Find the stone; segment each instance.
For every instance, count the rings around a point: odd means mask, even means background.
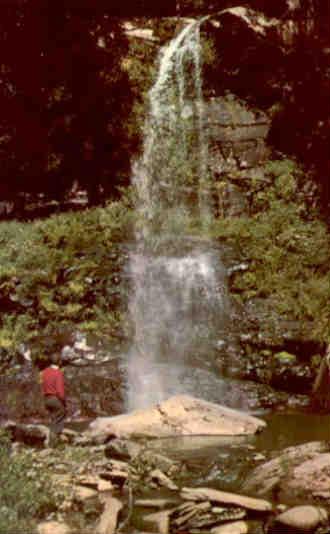
[[[160,469],[163,472],[167,473],[174,468],[178,466],[175,461],[163,455],[151,450],[145,450],[139,457],[139,462],[142,462],[144,464],[156,467]]]
[[[97,489],[100,481],[100,479],[98,476],[92,475],[84,475],[79,477],[79,483],[83,486],[85,486],[93,489]]]
[[[100,479],[97,486],[97,490],[100,492],[108,491],[112,491],[114,488],[113,484],[109,481]]]
[[[281,495],[290,497],[295,496],[299,497],[299,500],[311,498],[310,496],[317,498],[317,495],[323,492],[329,491],[330,483],[330,453],[322,453],[316,455],[312,458],[305,461],[296,467],[292,468],[290,475],[291,476],[284,479],[281,485]]]
[[[65,438],[66,439],[68,443],[72,444],[76,442],[74,441],[79,438],[79,433],[71,429],[65,428],[64,428],[60,437],[61,437],[61,439]]]
[[[91,440],[96,438],[106,441],[110,435],[122,438],[145,437],[163,437],[185,435],[242,435],[253,434],[265,427],[266,423],[262,420],[240,411],[232,409],[186,395],[177,395],[153,407],[134,411],[128,414],[112,417],[99,417],[91,423],[86,434]]]
[[[280,25],[280,20],[276,18],[272,17],[273,18],[268,17],[263,13],[241,6],[237,6],[233,7],[230,7],[223,10],[220,12],[221,17],[225,17],[226,15],[230,15],[239,19],[251,30],[257,35],[266,36],[268,31],[272,30]]]
[[[123,26],[125,33],[128,38],[133,38],[145,41],[150,41],[154,42],[155,41],[159,41],[158,37],[154,35],[154,31],[152,29],[142,28],[135,26],[130,22],[125,22],[124,21]]]
[[[91,498],[92,498],[96,497],[97,493],[94,489],[83,486],[74,486],[74,490],[73,492],[74,496],[74,500],[78,502],[83,502]]]
[[[137,499],[134,504],[137,507],[154,508],[158,509],[162,509],[172,505],[176,502],[170,499],[154,498],[156,499]]]
[[[147,524],[151,524],[151,528],[155,527],[157,532],[160,534],[167,534],[169,533],[170,523],[170,511],[166,510],[167,511],[162,511],[146,515],[143,519]]]
[[[325,442],[310,442],[301,445],[287,448],[283,450],[281,454],[277,457],[256,467],[248,476],[243,484],[242,489],[244,493],[252,493],[258,495],[264,495],[271,494],[274,490],[278,491],[284,485],[290,484],[289,480],[295,468],[316,457],[320,454],[329,452],[329,445]],[[313,489],[317,492],[318,481],[315,479]],[[310,498],[309,486],[303,488],[307,491]],[[307,465],[307,469],[311,469],[311,465]]]
[[[164,487],[171,490],[177,490],[178,486],[172,481],[163,473],[158,469],[154,469],[156,470],[151,471],[149,476],[151,481],[156,483],[160,486]]]
[[[243,495],[226,492],[221,491],[209,488],[188,488],[184,487],[181,491],[181,497],[186,500],[198,501],[203,500],[207,500],[218,503],[234,505],[247,509],[259,512],[272,512],[272,504],[268,501],[245,496]]]
[[[240,101],[232,95],[227,95],[220,97],[213,97],[206,100],[204,105],[205,115],[205,127],[210,140],[210,166],[215,173],[219,172],[222,176],[224,172],[242,168],[244,169],[256,167],[268,156],[268,150],[265,142],[270,126],[270,119],[262,110],[254,111]]]
[[[104,452],[107,458],[112,458],[120,460],[127,460],[127,461],[132,459],[139,454],[142,447],[141,445],[137,443],[130,440],[114,439],[106,444]]]
[[[172,524],[177,528],[181,528],[185,524],[187,529],[191,524],[193,519],[197,516],[203,515],[211,509],[211,502],[205,501],[197,504],[195,503],[191,503],[185,508],[182,506],[177,508],[173,513],[177,516],[172,520]]]
[[[323,508],[310,505],[304,505],[302,506],[296,506],[288,510],[277,516],[274,524],[271,528],[271,532],[279,534],[283,532],[283,526],[298,529],[304,532],[313,532],[319,526],[326,523],[328,519],[328,512]]]
[[[70,534],[71,530],[67,524],[61,522],[53,521],[46,521],[41,523],[37,526],[37,530],[38,534]]]
[[[215,527],[210,530],[211,534],[247,534],[248,532],[248,524],[244,521],[236,521],[238,522],[234,522],[219,526]]]
[[[116,469],[113,469],[113,470],[99,473],[101,474],[99,475],[106,480],[110,480],[113,484],[120,486],[122,486],[126,481],[128,477],[128,473],[129,472]]]
[[[49,442],[50,432],[47,426],[39,424],[29,424],[17,423],[13,421],[7,421],[4,425],[5,429],[10,432],[11,438],[14,441],[20,442],[30,446],[41,447],[48,447]]]
[[[119,513],[123,506],[120,500],[112,497],[107,497],[104,502],[105,502],[104,510],[101,516],[98,524],[96,528],[96,534],[114,534],[116,530],[118,522],[118,517]]]

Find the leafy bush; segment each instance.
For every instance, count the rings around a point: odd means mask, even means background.
[[[0,429],[0,534],[17,534],[21,532],[31,533],[35,531],[36,522],[55,510],[57,506],[49,479],[49,475],[35,466],[31,455],[26,452],[12,454],[10,441],[6,432]]]
[[[250,193],[251,209],[250,215],[232,219],[228,218],[219,219],[214,223],[212,231],[214,236],[230,243],[238,250],[243,260],[249,263],[249,271],[235,273],[231,282],[233,291],[244,301],[253,298],[267,298],[271,300],[276,310],[285,317],[301,321],[307,334],[322,341],[330,342],[330,236],[315,207],[309,205],[302,187],[304,175],[292,160],[270,161],[265,168],[265,180],[241,184],[243,188]],[[238,183],[240,177],[236,175],[235,179]]]
[[[15,353],[20,344],[37,340],[41,337],[51,336],[58,328],[69,328],[78,324],[80,329],[88,331],[99,330],[100,320],[108,325],[106,334],[111,337],[117,335],[120,328],[122,305],[119,286],[122,256],[119,250],[119,243],[130,237],[132,218],[132,211],[127,201],[114,202],[103,208],[92,209],[78,213],[69,213],[50,217],[46,220],[31,223],[5,222],[0,225],[0,303],[3,313],[0,322],[0,347],[3,359],[5,354],[9,357]]]

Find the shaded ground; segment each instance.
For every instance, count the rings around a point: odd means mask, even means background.
[[[64,368],[67,396],[68,420],[76,420],[93,417],[100,415],[115,415],[123,412],[123,402],[122,387],[123,379],[121,371],[115,360],[106,365],[78,367],[68,366]],[[12,419],[24,422],[47,420],[47,414],[44,408],[39,379],[39,371],[31,365],[27,365],[21,369],[6,376],[2,376],[0,387],[1,398],[0,415],[1,419]]]

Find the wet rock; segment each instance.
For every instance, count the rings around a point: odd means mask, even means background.
[[[266,348],[262,347],[263,342],[259,340],[251,338],[247,339],[243,333],[240,337],[245,354],[240,360],[239,375],[242,378],[269,385],[274,388],[281,391],[300,394],[305,393],[309,393],[314,377],[314,371],[306,361],[299,361],[297,356],[286,351],[276,352],[276,349],[268,345],[268,340],[266,343]]]
[[[104,365],[97,364],[93,365],[91,364],[81,367],[77,367],[69,366],[65,367],[65,376],[71,411],[75,413],[75,416],[94,417],[98,415],[111,414],[118,414],[123,410],[122,391],[123,378],[118,361],[113,360]]]
[[[161,487],[164,487],[171,490],[177,490],[178,486],[168,477],[158,469],[154,469],[150,474],[149,477],[151,482],[154,482]]]
[[[118,439],[114,439],[106,444],[104,452],[107,458],[112,458],[127,461],[132,459],[138,455],[141,450],[142,445],[136,442],[129,440]]]
[[[292,498],[294,496],[301,501],[304,497],[307,501],[311,496],[316,498],[324,492],[329,491],[330,485],[330,453],[323,453],[316,455],[312,458],[303,462],[292,470],[290,474],[290,478],[285,480],[281,484],[281,494],[282,498]]]
[[[297,506],[288,510],[277,516],[275,521],[268,531],[271,534],[282,534],[284,528],[296,529],[303,532],[314,532],[316,528],[323,524],[326,524],[328,519],[328,512],[323,508],[315,506]]]
[[[11,438],[14,441],[20,442],[34,447],[47,447],[49,442],[49,429],[45,425],[25,424],[21,423],[17,423],[13,421],[7,421],[4,425],[5,429],[10,432]]]
[[[182,488],[181,495],[183,499],[194,501],[208,500],[212,502],[230,505],[234,505],[258,512],[272,512],[272,504],[265,500],[248,497],[243,495],[226,492],[221,491],[209,488]]]
[[[223,505],[225,506],[214,505],[209,499],[205,499],[200,502],[196,501],[188,501],[183,503],[172,511],[170,520],[171,530],[181,532],[182,530],[187,532],[194,531],[197,529],[207,529],[208,531],[212,528],[232,520],[241,519],[247,516],[247,511],[240,507]]]
[[[251,493],[258,495],[276,494],[283,493],[290,501],[293,497],[292,488],[287,492],[285,488],[290,488],[291,480],[296,472],[295,481],[295,487],[297,491],[295,498],[296,500],[313,499],[312,494],[308,485],[310,480],[313,485],[313,491],[317,493],[319,488],[320,492],[323,487],[322,483],[318,477],[312,482],[313,476],[319,476],[325,466],[330,466],[328,453],[330,448],[329,443],[325,442],[311,442],[309,443],[285,449],[279,456],[255,468],[248,476],[244,483],[242,488],[244,492]]]
[[[145,467],[149,467],[152,469],[160,469],[163,473],[170,474],[179,470],[180,464],[162,454],[156,452],[152,450],[145,450],[136,458],[141,466],[142,463]]]
[[[187,530],[188,529],[196,527],[196,522],[200,524],[201,518],[204,519],[204,526],[210,524],[210,514],[207,513],[211,511],[212,507],[210,501],[205,501],[201,503],[189,502],[185,503],[174,510],[171,514],[171,525],[176,529],[180,530],[183,528]],[[211,521],[216,519],[211,517]]]
[[[87,434],[93,437],[98,436],[106,440],[109,435],[123,438],[136,437],[162,437],[178,435],[192,435],[196,434],[213,435],[237,435],[252,434],[262,429],[266,424],[265,422],[242,412],[184,395],[173,397],[150,409],[138,410],[131,413],[111,418],[98,418],[90,425]]]

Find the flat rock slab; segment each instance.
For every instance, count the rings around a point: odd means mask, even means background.
[[[208,500],[212,502],[229,505],[234,505],[258,512],[272,512],[272,504],[268,501],[262,499],[258,499],[238,494],[216,490],[214,489],[200,487],[202,488],[182,488],[181,497],[186,500],[193,501],[199,501]]]
[[[232,436],[254,434],[266,426],[264,421],[245,413],[196,398],[185,395],[178,395],[150,408],[138,410],[115,417],[99,417],[92,422],[86,433],[91,437],[106,440],[110,436],[124,438],[144,437],[159,438],[173,436],[196,435],[223,435]]]

